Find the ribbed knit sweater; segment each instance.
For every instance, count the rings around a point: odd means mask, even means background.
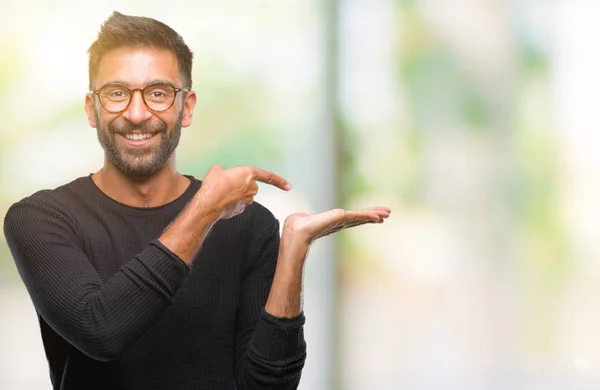
[[[179,198],[163,206],[151,208],[128,207],[106,196],[95,184],[90,174],[53,190],[43,190],[12,205],[4,220],[4,233],[18,269],[30,295],[39,318],[41,332],[54,389],[69,390],[120,389],[296,389],[307,352],[303,334],[304,315],[288,320],[266,314],[264,308],[273,278],[279,248],[279,224],[266,208],[255,202],[238,216],[215,224],[190,267],[157,240],[199,189],[202,183],[190,176],[191,184]]]

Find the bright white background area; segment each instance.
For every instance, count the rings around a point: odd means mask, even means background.
[[[326,14],[325,2],[314,0],[139,1],[82,3],[72,0],[0,2],[0,214],[22,197],[43,188],[51,188],[99,169],[103,158],[94,130],[87,125],[83,104],[88,87],[86,51],[95,38],[101,23],[113,11],[158,18],[179,32],[194,52],[194,88],[199,96],[194,125],[185,130],[178,152],[181,169],[200,178],[213,163],[259,165],[288,177],[295,189],[287,195],[261,186],[258,201],[269,207],[281,221],[293,211],[317,212],[340,204],[351,209],[380,204],[392,207],[392,216],[383,226],[366,226],[318,243],[311,252],[305,275],[308,357],[300,389],[389,390],[500,390],[571,390],[600,388],[600,201],[600,111],[597,96],[600,89],[600,3],[592,1],[368,0],[340,0],[334,27]],[[0,258],[0,389],[50,389],[49,378],[35,313],[4,243]],[[327,31],[333,30],[339,52],[331,59],[327,41]],[[343,138],[333,141],[331,128],[334,113]],[[335,113],[327,97],[333,88]]]

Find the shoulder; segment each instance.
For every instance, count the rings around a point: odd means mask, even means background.
[[[88,177],[80,177],[68,183],[52,189],[46,189],[40,190],[28,196],[13,204],[11,208],[16,207],[31,206],[50,207],[58,210],[63,209],[68,209],[70,204],[75,200],[84,196],[87,185],[86,181],[91,179]]]
[[[255,201],[249,206],[248,206],[244,212],[248,212],[253,220],[259,223],[266,223],[271,224],[277,220],[271,211],[265,206]]]
[[[245,227],[250,229],[259,235],[263,235],[265,233],[271,233],[275,230],[278,230],[279,224],[277,219],[269,209],[263,205],[257,202],[254,202],[248,206],[240,216],[240,222],[244,223]]]
[[[248,221],[246,225],[245,231],[250,242],[250,247],[254,248],[253,252],[260,251],[270,243],[279,243],[279,221],[268,208],[257,202],[253,202],[250,206],[247,207],[242,215],[245,214]],[[257,253],[253,254],[253,258]]]
[[[38,191],[31,195],[24,198],[10,206],[5,216],[4,221],[5,226],[17,223],[36,223],[42,220],[51,219],[68,223],[71,219],[70,212],[74,203],[81,194],[84,184],[85,177],[76,179],[69,183],[63,185],[54,189],[46,189]]]

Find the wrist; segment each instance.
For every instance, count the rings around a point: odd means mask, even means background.
[[[213,201],[201,188],[195,195],[192,199],[192,201],[189,206],[192,209],[198,210],[204,219],[214,224],[219,220],[221,215],[221,211],[222,211],[217,202]]]
[[[265,307],[265,311],[273,316],[287,318],[293,318],[299,315],[302,309],[302,280],[304,263],[308,253],[309,245],[304,239],[295,234],[291,234],[284,229],[280,240],[279,253],[277,263],[269,296]]]
[[[307,258],[310,246],[306,241],[293,235],[289,235],[282,233],[280,244],[277,264],[274,278],[284,281],[296,281],[301,277],[306,258]]]
[[[299,248],[304,246],[308,249],[312,242],[312,240],[305,234],[291,223],[286,220],[283,226],[281,240],[286,241],[288,245],[294,246]]]
[[[280,257],[284,257],[286,259],[295,259],[301,257],[305,257],[309,250],[310,246],[310,242],[300,235],[294,233],[286,232],[284,227],[280,240]]]

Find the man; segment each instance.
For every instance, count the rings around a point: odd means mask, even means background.
[[[267,209],[253,201],[260,181],[288,191],[291,184],[277,175],[252,167],[221,168],[213,165],[202,181],[176,172],[174,153],[182,128],[191,125],[196,95],[191,89],[192,54],[178,33],[154,19],[126,16],[115,12],[105,23],[89,51],[90,92],[86,97],[85,106],[90,125],[96,129],[99,141],[105,152],[104,165],[99,171],[52,190],[43,190],[12,205],[5,218],[5,235],[19,271],[37,311],[54,389],[296,389],[305,360],[304,321],[301,304],[303,266],[310,244],[318,238],[351,226],[383,221],[391,212],[383,207],[359,211],[332,210],[318,215],[294,214],[286,218],[280,240],[278,222]]]

